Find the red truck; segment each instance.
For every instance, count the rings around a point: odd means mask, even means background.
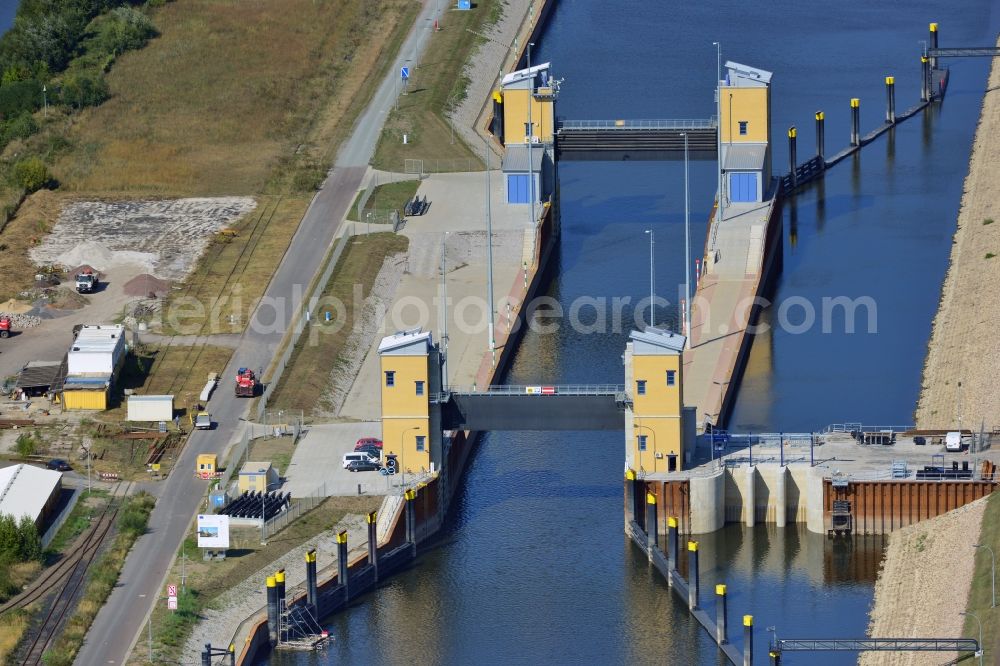
[[[8,316],[4,315],[0,315],[0,338],[7,338],[11,334],[12,328],[12,324],[11,320]]]
[[[257,380],[253,371],[247,368],[239,368],[237,373],[235,385],[235,397],[254,397],[256,393]]]

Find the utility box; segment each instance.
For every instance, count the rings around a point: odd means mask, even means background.
[[[130,396],[127,401],[127,421],[150,422],[169,421],[173,420],[173,395],[146,395],[144,396]]]

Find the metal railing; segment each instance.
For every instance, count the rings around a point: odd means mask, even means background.
[[[778,639],[776,648],[780,652],[823,651],[927,651],[968,651],[975,652],[979,650],[978,640],[965,638],[865,638],[863,639]]]
[[[501,396],[522,395],[592,395],[596,396],[613,395],[623,393],[625,389],[624,385],[612,384],[596,384],[592,385],[497,385],[481,387],[471,386],[449,386],[441,395],[442,397],[453,393],[461,394]]]
[[[915,425],[911,424],[907,425],[886,425],[866,426],[859,422],[855,423],[846,422],[830,424],[824,428],[821,432],[825,434],[830,433],[872,432],[906,432],[915,429]]]
[[[557,131],[567,130],[571,131],[580,130],[652,130],[714,130],[717,126],[715,116],[707,119],[644,119],[622,120],[557,120]]]

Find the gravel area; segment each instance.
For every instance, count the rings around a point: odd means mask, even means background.
[[[86,263],[103,272],[115,265],[132,264],[161,278],[182,279],[191,270],[213,234],[254,209],[257,203],[250,197],[217,197],[150,201],[80,202],[69,204],[63,210],[54,228],[41,244],[30,251],[32,260],[39,265],[77,266]]]
[[[349,515],[334,527],[292,550],[213,600],[211,608],[206,610],[186,643],[180,664],[200,664],[200,653],[207,641],[219,647],[229,645],[237,628],[243,620],[257,613],[266,611],[266,598],[265,579],[282,567],[286,572],[286,597],[290,597],[291,589],[305,581],[304,553],[316,547],[320,583],[329,576],[323,574],[323,569],[337,563],[337,545],[334,538],[341,531],[347,528],[350,553],[367,551],[367,526],[364,515]]]
[[[946,514],[902,529],[892,533],[875,589],[875,598],[869,625],[869,637],[962,637],[964,618],[958,614],[965,611],[974,568],[975,549],[971,547],[977,540],[988,498],[983,498]],[[863,653],[859,661],[860,666],[910,666],[952,663],[957,653],[934,653],[903,652],[899,653]]]
[[[1000,289],[1000,182],[995,175],[995,165],[1000,162],[1000,63],[995,62],[992,68],[977,130],[951,254],[949,270],[945,279],[939,309],[934,322],[916,415],[918,428],[950,428],[959,425],[975,429],[983,422],[988,430],[1000,425],[1000,384],[995,380],[1000,365],[1000,347],[996,343],[996,322],[1000,321],[1000,300],[995,296]]]
[[[530,0],[507,0],[500,20],[486,32],[491,41],[484,41],[466,66],[464,73],[470,80],[465,98],[453,111],[451,119],[456,129],[469,146],[475,147],[480,146],[482,139],[475,128],[477,119],[497,80],[499,71],[505,68],[513,56],[508,45],[512,46],[531,5]]]

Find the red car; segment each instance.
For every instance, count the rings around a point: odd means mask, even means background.
[[[358,440],[354,450],[357,451],[367,448],[374,447],[381,450],[383,446],[383,443],[380,439],[372,437],[366,437]]]

